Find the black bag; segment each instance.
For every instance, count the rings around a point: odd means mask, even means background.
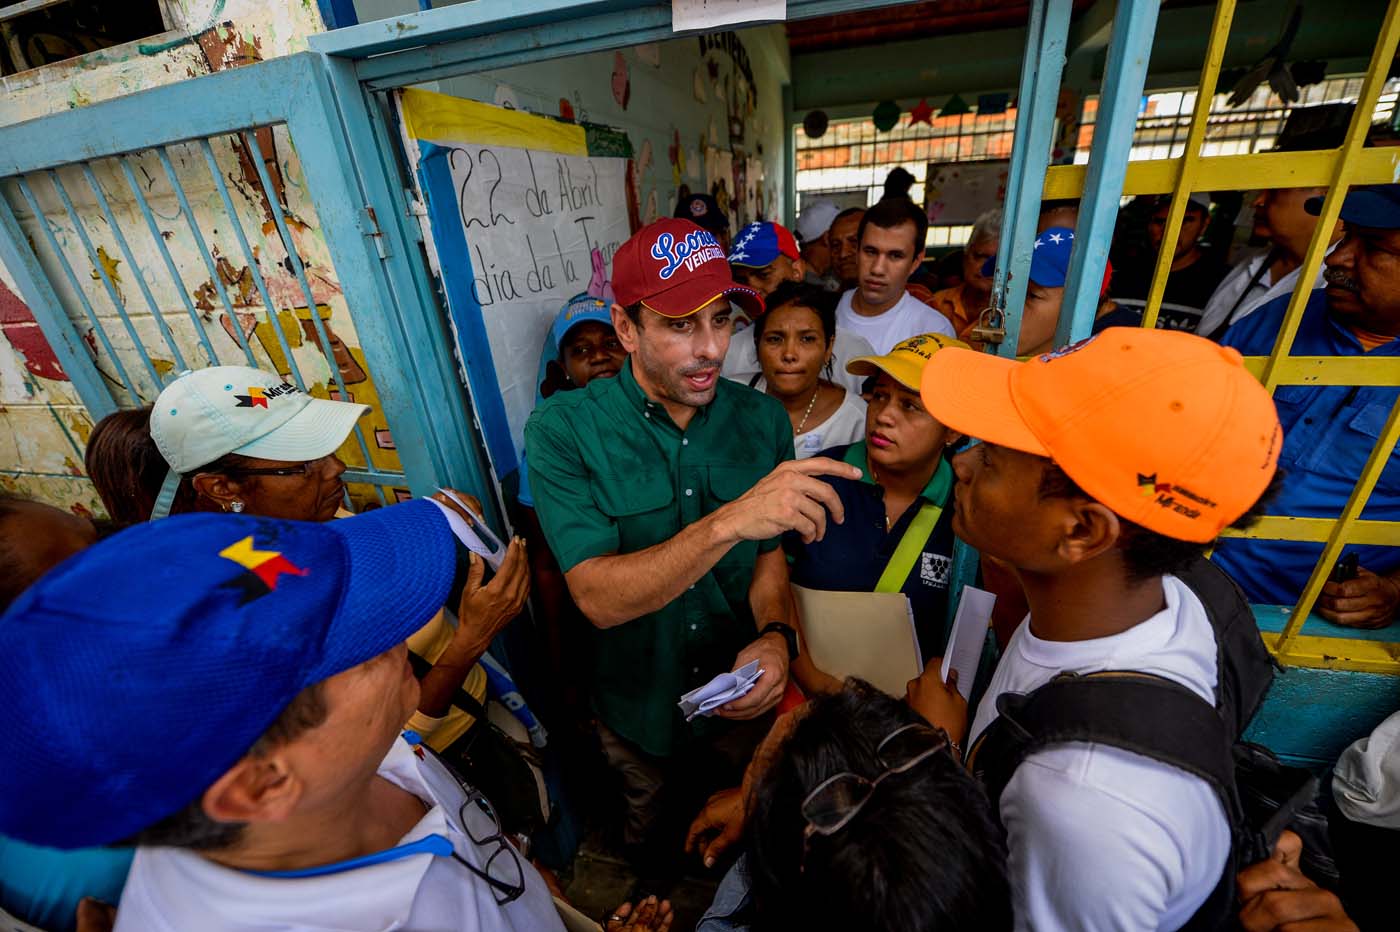
[[[450,704],[473,716],[474,720],[470,727],[449,746],[439,753],[439,757],[463,781],[481,791],[493,806],[504,829],[510,834],[531,835],[545,827],[549,820],[548,806],[542,807],[539,777],[542,763],[536,750],[527,742],[519,742],[489,721],[485,707],[472,695],[459,687]],[[415,674],[420,680],[432,667],[432,663],[410,650],[409,658]]]
[[[1219,883],[1184,929],[1234,929],[1238,910],[1235,876],[1240,869],[1268,857],[1283,829],[1297,830],[1304,840],[1304,871],[1319,884],[1333,889],[1338,882],[1328,840],[1326,820],[1316,803],[1317,779],[1306,770],[1285,766],[1268,749],[1239,740],[1273,682],[1274,668],[1243,594],[1227,575],[1202,558],[1178,576],[1201,600],[1216,636],[1218,674],[1214,706],[1187,688],[1164,678],[1135,671],[1101,671],[1084,675],[1062,674],[1029,694],[1003,694],[997,698],[998,716],[969,751],[968,764],[996,803],[1022,760],[1036,751],[1065,742],[1097,742],[1129,751],[1175,766],[1207,781],[1220,798],[1232,830],[1232,850]]]

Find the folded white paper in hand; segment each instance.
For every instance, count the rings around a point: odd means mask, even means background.
[[[688,722],[698,715],[712,715],[714,710],[747,694],[765,671],[758,666],[758,661],[752,661],[739,669],[719,675],[706,684],[683,695],[678,704]]]
[[[470,523],[456,511],[436,499],[429,498],[445,515],[451,529],[460,542],[471,551],[481,556],[494,571],[499,571],[505,555],[505,547],[480,517],[473,512],[466,502],[450,490],[440,489],[443,493],[473,516],[474,520]]]

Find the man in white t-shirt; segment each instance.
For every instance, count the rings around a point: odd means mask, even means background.
[[[935,355],[924,370],[922,392],[926,408],[943,424],[984,441],[955,458],[955,531],[964,541],[1013,568],[1031,606],[1028,617],[1012,637],[967,733],[975,771],[978,738],[997,719],[1000,696],[1032,692],[1063,672],[1136,671],[1176,682],[1214,705],[1219,676],[1216,633],[1197,594],[1178,577],[1224,529],[1248,515],[1271,484],[1283,435],[1270,396],[1243,366],[1241,357],[1192,334],[1111,327],[1092,339],[1023,362],[952,348]],[[1000,796],[1019,929],[1176,929],[1192,917],[1221,882],[1231,848],[1231,828],[1215,790],[1205,779],[1149,757],[1097,743],[1061,742],[1029,753],[1014,770]],[[911,703],[952,735],[965,734],[966,705],[939,680],[936,663],[910,686]]]
[[[855,287],[842,295],[837,311],[837,331],[860,336],[871,344],[877,356],[886,354],[897,344],[908,338],[925,333],[938,333],[955,339],[954,327],[945,316],[911,295],[906,290],[908,279],[923,260],[928,221],[925,213],[905,197],[882,201],[866,211],[859,227],[858,281]]]
[[[442,608],[454,581],[458,545],[437,502],[414,501],[324,525],[223,514],[183,515],[135,527],[80,552],[52,570],[15,602],[0,621],[0,650],[8,661],[0,692],[6,714],[0,726],[0,834],[62,849],[129,842],[139,845],[117,914],[118,932],[225,932],[413,929],[419,932],[563,930],[563,925],[543,879],[503,833],[487,800],[452,774],[414,735],[399,736],[420,695],[403,641]]]

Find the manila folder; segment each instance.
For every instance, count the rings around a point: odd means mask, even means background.
[[[909,599],[901,593],[852,592],[808,589],[794,584],[792,588],[802,623],[804,648],[818,668],[841,679],[852,676],[861,678],[895,697],[904,697],[908,680],[921,675],[923,667]]]

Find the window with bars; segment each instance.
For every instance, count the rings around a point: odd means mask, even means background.
[[[1300,101],[1288,105],[1264,83],[1239,107],[1228,107],[1229,92],[1214,94],[1203,147],[1204,156],[1250,154],[1272,148],[1292,109],[1358,100],[1363,76],[1330,77],[1319,83],[1300,88]],[[1129,160],[1176,158],[1182,156],[1197,95],[1195,88],[1157,92],[1144,96]],[[1078,164],[1086,164],[1097,110],[1096,96],[1085,100],[1074,161]],[[1390,78],[1381,91],[1371,122],[1390,124],[1395,119],[1397,98],[1400,94],[1400,79]]]
[[[910,194],[918,204],[924,201],[927,166],[931,162],[996,160],[1010,157],[1016,110],[1013,106],[1000,114],[980,114],[973,112],[913,124],[907,111],[889,132],[878,132],[871,118],[833,120],[821,138],[809,138],[800,124],[795,127],[797,211],[816,197],[829,198],[844,207],[873,205],[882,194],[884,179],[893,168],[902,166],[916,178]],[[1354,102],[1359,94],[1363,76],[1343,76],[1300,88],[1300,101],[1287,105],[1265,84],[1256,89],[1244,106],[1228,108],[1228,91],[1214,96],[1203,150],[1206,155],[1246,154],[1271,149],[1291,109],[1340,102]],[[1179,157],[1183,151],[1197,92],[1193,89],[1176,89],[1145,94],[1130,158],[1134,160]],[[1090,96],[1084,101],[1074,162],[1087,163],[1097,109],[1098,97]],[[964,245],[973,228],[965,224],[931,225],[926,245],[933,248]],[[1372,122],[1392,123],[1396,118],[1400,79],[1388,80],[1377,102]]]

